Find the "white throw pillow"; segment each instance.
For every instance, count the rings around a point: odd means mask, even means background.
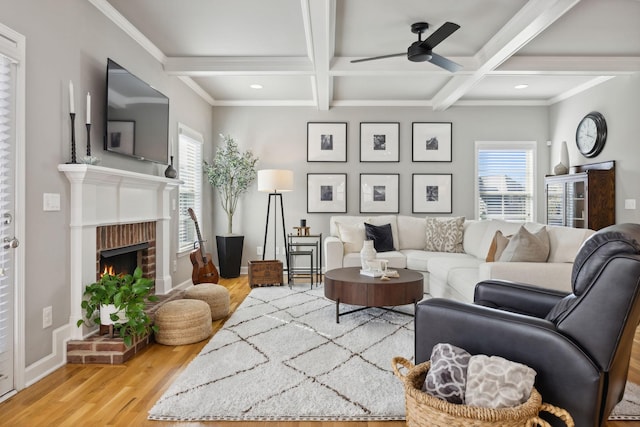
[[[345,255],[347,253],[361,252],[365,238],[365,230],[364,223],[354,224],[347,224],[339,222],[336,223],[339,238],[343,243]]]

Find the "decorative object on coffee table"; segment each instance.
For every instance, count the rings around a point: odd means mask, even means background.
[[[240,196],[246,192],[256,177],[256,164],[258,160],[251,151],[240,152],[237,144],[231,136],[220,134],[224,145],[217,150],[212,163],[204,162],[204,170],[208,177],[209,183],[219,191],[221,206],[227,214],[228,223],[227,234],[222,236],[215,236],[218,247],[218,255],[220,271],[220,276],[227,278],[238,277],[240,273],[240,268],[242,257],[243,235],[233,235],[233,219]]]

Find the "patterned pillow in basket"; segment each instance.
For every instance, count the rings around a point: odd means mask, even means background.
[[[431,356],[431,365],[426,377],[422,390],[434,396],[445,400],[451,403],[460,404],[464,403],[467,373],[467,369],[471,355],[466,351],[460,348],[447,343],[439,343],[434,346]]]

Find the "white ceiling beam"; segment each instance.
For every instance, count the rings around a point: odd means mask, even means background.
[[[308,55],[312,62],[315,74],[315,80],[311,83],[318,110],[328,110],[331,104],[333,91],[333,83],[329,71],[331,58],[333,57],[335,45],[335,17],[336,11],[335,0],[327,0],[317,1],[301,0],[307,46],[309,50]]]
[[[526,74],[564,74],[571,75],[630,74],[640,71],[640,57],[591,56],[512,56],[491,73],[494,74],[517,74],[521,73]]]
[[[307,57],[168,57],[164,64],[164,70],[170,75],[197,76],[253,75],[310,75],[314,72],[312,64]]]
[[[432,99],[434,110],[445,110],[458,100],[478,82],[512,56],[525,45],[577,4],[581,0],[531,0],[477,52],[475,56],[479,65],[478,69],[470,75],[457,75],[446,84]]]

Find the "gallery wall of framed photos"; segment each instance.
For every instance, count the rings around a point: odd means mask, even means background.
[[[355,162],[348,162],[348,122],[307,122],[307,161],[312,167],[314,163],[345,163],[345,171],[340,173],[307,173],[307,213],[347,213],[348,179],[359,179],[359,213],[364,214],[400,213],[400,197],[411,197],[412,213],[439,214],[449,214],[453,212],[452,201],[453,173],[403,173],[400,163],[401,139],[399,122],[359,122],[359,167],[355,167]],[[452,122],[411,122],[411,163],[452,163]],[[378,166],[384,163],[395,163],[397,167],[391,167],[392,173],[381,173]]]

